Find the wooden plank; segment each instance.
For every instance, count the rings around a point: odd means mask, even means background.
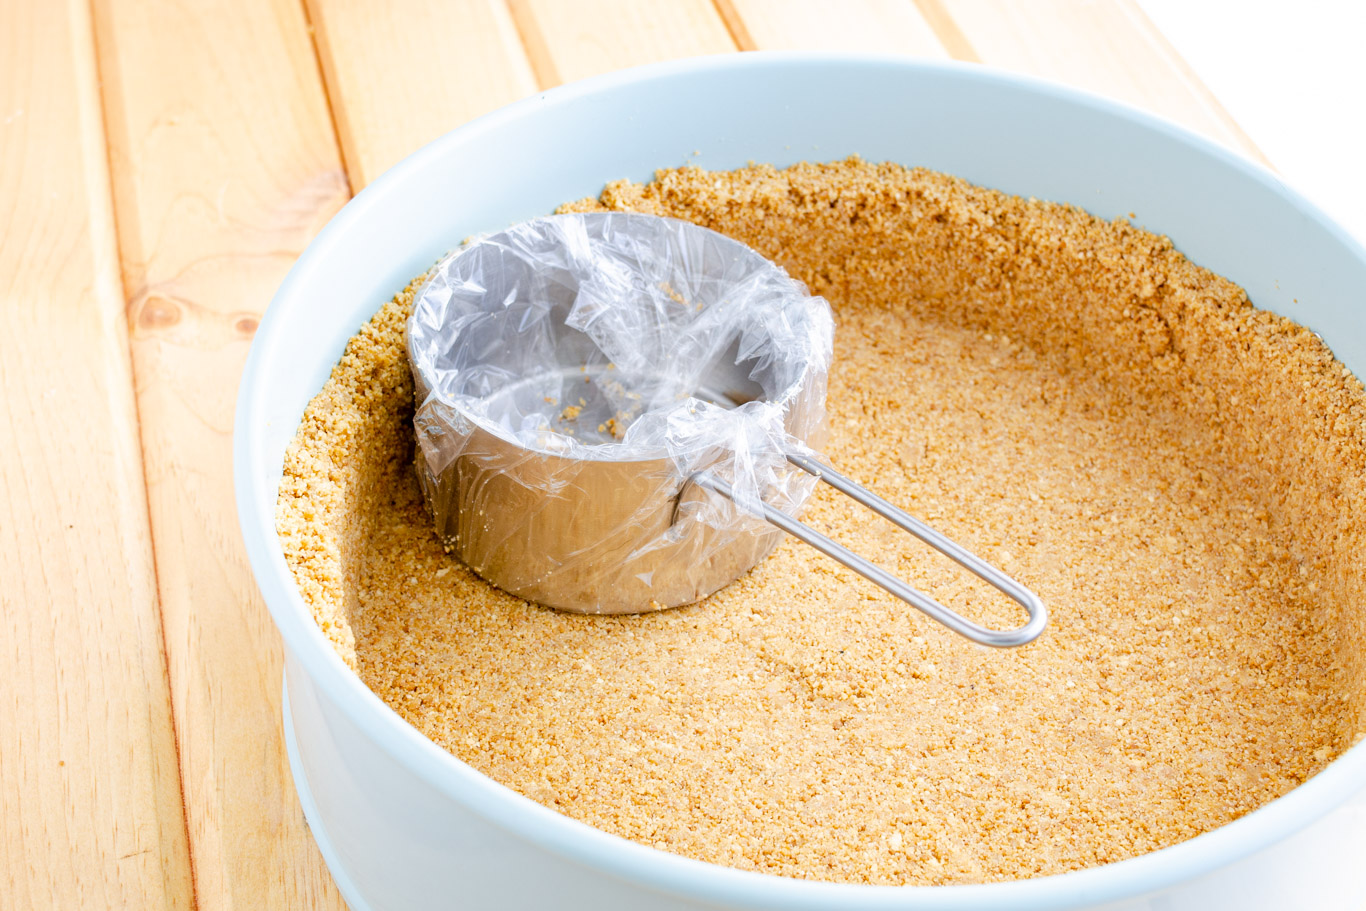
[[[491,109],[560,82],[626,66],[685,55],[730,51],[736,48],[714,6],[706,0],[625,2],[614,0],[568,3],[558,0],[460,0],[450,3],[427,0],[399,0],[386,6],[382,17],[369,5],[352,0],[307,0],[351,181],[357,191],[382,170],[435,136]]]
[[[708,0],[584,0],[570,3],[563,0],[508,0],[532,63],[546,87],[561,81],[570,81],[622,68],[681,57],[735,51],[737,46],[714,4]]]
[[[944,58],[950,56],[932,26],[915,6],[907,0],[848,0],[842,3],[831,0],[718,0],[717,6],[741,49],[780,50],[814,49],[909,54],[932,58]]]
[[[97,44],[113,170],[116,209],[173,704],[180,723],[180,759],[199,906],[204,909],[341,907],[300,811],[284,757],[279,709],[281,655],[276,633],[257,593],[239,538],[231,488],[231,433],[236,383],[259,316],[294,259],[349,195],[303,10],[296,0],[199,0],[195,3],[95,0]]]
[[[0,336],[0,554],[0,661],[6,678],[0,703],[0,908],[184,908],[194,902],[142,472],[88,7],[81,3],[8,3],[0,4],[0,316],[6,329]]]
[[[538,84],[505,0],[392,0],[378,16],[374,4],[355,0],[306,0],[348,170],[353,186],[362,187],[413,150],[467,121],[536,91]],[[356,63],[383,59],[383,65],[365,66]]]
[[[958,50],[991,65],[1053,79],[1129,103],[1162,115],[1265,163],[1261,153],[1132,0],[1036,0],[1027,4],[996,0],[916,0],[920,8],[932,12],[928,18],[951,23],[967,44]]]

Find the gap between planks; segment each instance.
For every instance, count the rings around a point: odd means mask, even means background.
[[[525,0],[506,0],[507,7],[521,40],[524,52],[534,74],[538,85],[542,90],[551,88],[560,84],[562,80],[555,66],[547,43],[530,3]]]
[[[341,142],[342,126],[340,119],[342,112],[332,97],[331,81],[325,69],[332,55],[324,53],[319,41],[326,41],[325,36],[320,36],[312,20],[308,0],[298,0],[308,34],[315,64],[317,80],[322,92],[332,130],[332,134],[338,156],[343,162],[342,174],[346,183],[345,194],[348,200],[354,197],[356,191],[351,176],[351,163],[346,160],[346,151]]]

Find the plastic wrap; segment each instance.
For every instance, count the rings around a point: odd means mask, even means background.
[[[823,443],[825,393],[834,331],[829,306],[775,265],[741,243],[687,222],[638,214],[594,213],[542,217],[471,242],[440,262],[418,293],[408,327],[408,344],[417,390],[418,475],[439,533],[449,549],[490,582],[527,599],[570,610],[621,613],[691,603],[738,577],[772,550],[782,535],[756,514],[758,501],[797,514],[816,481],[790,464],[786,454]],[[713,472],[734,488],[733,501],[689,482],[700,471]]]

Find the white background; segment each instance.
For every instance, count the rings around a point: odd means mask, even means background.
[[[1366,0],[1243,0],[1138,0],[1145,12],[1288,183],[1311,199],[1366,244]]]

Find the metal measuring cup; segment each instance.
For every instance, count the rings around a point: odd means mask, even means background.
[[[1019,583],[820,461],[810,447],[823,443],[825,392],[833,329],[828,305],[747,246],[691,223],[626,212],[541,217],[474,241],[443,260],[417,294],[407,340],[416,386],[419,479],[442,541],[490,583],[528,600],[579,613],[632,613],[693,603],[737,578],[773,551],[785,531],[817,548],[952,629],[982,644],[1012,647],[1035,639],[1047,622],[1043,603]],[[948,556],[1025,607],[1030,620],[1016,630],[998,631],[975,624],[796,519],[817,480],[829,483]]]

